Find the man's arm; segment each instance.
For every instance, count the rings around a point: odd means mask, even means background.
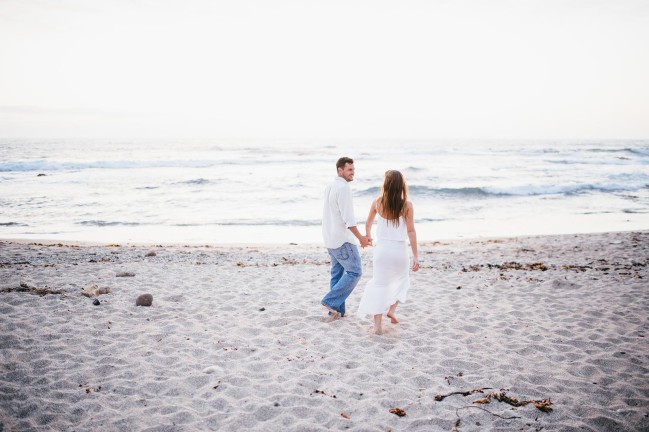
[[[344,192],[339,195],[338,200],[338,206],[342,219],[347,227],[359,241],[363,248],[370,245],[370,244],[366,237],[361,235],[356,226],[353,208],[351,190],[347,187]]]

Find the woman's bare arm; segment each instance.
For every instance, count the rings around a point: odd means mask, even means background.
[[[376,214],[377,214],[376,205],[378,198],[372,202],[366,222],[365,230],[366,236],[371,245],[372,241],[371,233],[372,225],[373,225]]]
[[[415,272],[419,269],[418,254],[417,239],[416,232],[414,224],[414,207],[409,200],[406,207],[405,217],[407,232],[413,256],[413,260],[412,271]]]

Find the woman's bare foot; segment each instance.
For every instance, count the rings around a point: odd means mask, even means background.
[[[378,314],[374,315],[374,327],[372,333],[378,335],[384,334],[383,333],[381,320],[382,322],[382,314]]]
[[[392,305],[391,305],[387,313],[387,315],[390,319],[392,324],[396,324],[400,322],[399,321],[396,317],[395,312],[399,301],[397,301]]]

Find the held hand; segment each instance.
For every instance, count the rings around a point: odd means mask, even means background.
[[[371,236],[370,235],[366,235],[366,238],[370,246],[373,246],[373,240]]]
[[[417,258],[413,259],[413,264],[411,268],[411,269],[413,272],[417,272],[419,268],[419,263]]]
[[[361,247],[362,248],[364,248],[368,246],[371,246],[371,241],[368,241],[368,238],[363,236],[362,235],[359,239]]]

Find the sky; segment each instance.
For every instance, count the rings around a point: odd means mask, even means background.
[[[649,0],[239,0],[0,0],[0,138],[130,137],[267,138],[320,138],[649,139]]]

